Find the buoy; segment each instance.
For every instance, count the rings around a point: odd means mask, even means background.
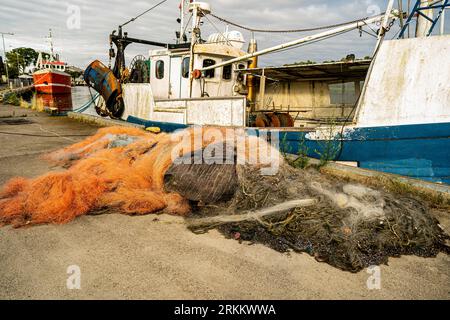
[[[161,132],[161,129],[158,127],[148,127],[146,128],[145,129],[145,130],[152,133],[156,133],[156,134]]]
[[[200,78],[202,74],[200,70],[197,69],[193,70],[193,71],[192,75],[194,79],[198,79]]]

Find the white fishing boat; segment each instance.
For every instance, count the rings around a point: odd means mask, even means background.
[[[85,81],[101,94],[103,102],[95,106],[99,114],[172,131],[192,125],[209,125],[247,128],[253,135],[267,130],[281,132],[284,151],[296,154],[304,153],[313,157],[326,157],[332,160],[348,162],[358,166],[443,183],[450,183],[450,61],[446,58],[450,50],[450,37],[444,34],[444,10],[450,6],[449,1],[433,2],[419,0],[411,12],[405,14],[394,8],[394,1],[390,0],[385,13],[372,17],[336,25],[317,28],[321,32],[270,48],[258,50],[255,39],[250,39],[247,51],[243,51],[245,39],[239,31],[218,32],[203,39],[202,22],[211,17],[236,25],[213,14],[211,6],[203,2],[182,3],[177,44],[170,44],[131,38],[122,29],[123,25],[110,36],[111,44],[110,57],[116,60],[112,70],[96,60],[85,71]],[[350,55],[346,60],[338,62],[265,68],[257,68],[257,57],[326,39],[351,30],[360,30],[374,23],[380,24],[373,56],[365,60],[357,60]],[[124,51],[132,42],[162,47],[149,51],[148,57],[138,56],[126,67]],[[400,36],[393,40],[385,40],[386,33],[398,20],[401,24]],[[416,21],[416,37],[406,38],[404,33],[410,26]],[[336,102],[332,95],[337,89],[342,89],[341,101]],[[190,39],[185,35],[189,27],[187,16],[191,16]],[[441,20],[441,35],[433,33]],[[352,92],[350,98],[344,91]]]

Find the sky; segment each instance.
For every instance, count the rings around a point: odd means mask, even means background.
[[[54,0],[0,0],[0,32],[13,32],[13,36],[5,36],[6,51],[19,47],[31,47],[39,51],[49,51],[49,45],[47,41],[48,29],[52,28],[55,51],[68,63],[84,69],[89,63],[96,59],[108,64],[109,34],[121,24],[156,4],[161,0],[120,0],[72,0],[68,1]],[[219,16],[240,24],[256,28],[285,29],[295,29],[334,24],[370,16],[386,10],[388,0],[244,0],[209,0],[213,13]],[[261,57],[260,65],[280,65],[307,60],[319,62],[326,60],[336,60],[351,54],[361,57],[371,55],[376,41],[373,37],[364,33],[362,37],[357,30],[344,35],[311,45]],[[176,20],[179,16],[179,0],[168,1],[125,27],[130,37],[138,38],[173,44],[175,40],[175,31],[180,28]],[[256,34],[259,49],[265,48],[302,37],[309,34]],[[205,39],[208,34],[225,30],[226,25],[212,18],[204,22],[203,35]],[[148,57],[149,46],[133,44],[126,49],[127,62],[140,53]],[[387,38],[394,38],[399,28],[393,27]],[[230,30],[240,30],[248,41],[251,35],[249,32],[230,27]],[[3,55],[3,48],[0,43],[0,55]]]

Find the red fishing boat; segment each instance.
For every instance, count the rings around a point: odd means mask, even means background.
[[[60,61],[58,55],[54,56],[51,30],[50,35],[51,54],[48,60],[43,59],[42,53],[40,53],[36,64],[36,70],[33,74],[34,85],[37,93],[48,93],[52,94],[69,93],[71,92],[71,76],[65,72],[67,63]]]

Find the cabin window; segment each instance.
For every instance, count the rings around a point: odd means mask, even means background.
[[[190,63],[190,59],[189,57],[185,57],[182,61],[182,77],[184,78],[188,78],[189,76]]]
[[[203,62],[203,68],[209,67],[215,65],[216,63],[214,60],[210,59],[204,59]],[[207,78],[214,78],[215,76],[215,69],[209,69],[211,70],[204,71],[204,77]]]
[[[223,78],[225,80],[230,80],[232,77],[232,65],[227,65],[223,67],[222,79]]]
[[[158,60],[155,65],[155,75],[157,79],[163,79],[164,77],[164,61],[160,60]]]
[[[328,84],[330,95],[330,101],[332,105],[352,105],[356,103],[358,98],[354,82],[341,82],[343,83]]]

